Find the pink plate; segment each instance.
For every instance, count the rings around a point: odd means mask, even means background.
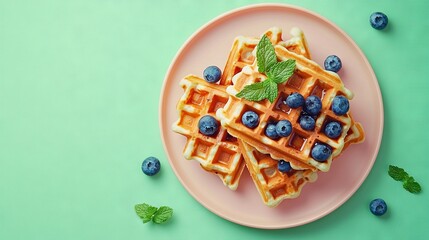
[[[221,15],[204,26],[188,39],[174,59],[165,77],[160,104],[160,126],[163,143],[171,166],[181,183],[194,198],[209,210],[223,218],[239,224],[255,228],[276,229],[298,226],[318,219],[328,214],[340,206],[353,195],[368,175],[376,158],[382,137],[383,125],[383,107],[381,94],[375,74],[363,53],[350,37],[328,20],[307,10],[288,5],[272,4],[263,4],[244,7]],[[243,174],[237,191],[232,191],[223,185],[219,178],[202,170],[197,162],[185,160],[182,153],[186,138],[171,131],[172,123],[178,118],[176,104],[184,91],[178,85],[181,78],[191,73],[201,76],[204,68],[210,65],[216,65],[223,69],[234,38],[239,35],[250,36],[259,36],[271,26],[277,26],[283,29],[283,34],[288,38],[291,27],[297,26],[303,30],[306,35],[313,60],[322,65],[324,60],[328,55],[335,54],[341,58],[343,66],[339,73],[346,86],[356,94],[351,103],[351,110],[355,119],[363,125],[367,137],[363,143],[351,146],[336,160],[328,173],[320,173],[318,181],[306,185],[299,198],[283,201],[277,208],[269,208],[264,205],[246,169]]]

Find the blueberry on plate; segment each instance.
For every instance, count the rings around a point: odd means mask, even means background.
[[[333,99],[332,106],[332,110],[335,114],[339,116],[343,115],[348,112],[349,108],[349,102],[347,98],[343,96],[337,96]]]
[[[299,93],[293,93],[289,95],[286,100],[286,104],[291,108],[298,108],[304,105],[305,100],[303,96]]]
[[[373,28],[378,30],[382,30],[383,29],[387,26],[388,22],[388,17],[383,13],[379,12],[375,12],[370,15],[370,23]]]
[[[341,135],[342,131],[342,129],[341,124],[335,121],[329,122],[331,123],[326,124],[324,131],[325,133],[328,137],[333,139],[336,138]]]
[[[322,104],[321,100],[318,96],[312,95],[306,98],[304,106],[304,111],[308,113],[309,115],[313,115],[314,116],[319,114],[322,108]]]
[[[319,143],[315,145],[311,151],[311,154],[312,158],[319,162],[323,162],[327,160],[330,156],[332,152],[331,148],[328,146],[324,144]]]
[[[282,137],[286,137],[290,135],[292,131],[292,125],[290,121],[288,120],[280,120],[276,125],[276,131],[278,135],[278,136]]]
[[[259,123],[259,115],[253,111],[249,111],[251,110],[247,111],[242,115],[242,122],[246,127],[254,129]]]
[[[268,124],[265,130],[265,135],[270,138],[274,140],[278,139],[278,134],[276,130],[276,124],[271,123],[269,124]]]
[[[144,174],[149,175],[147,176],[152,176],[156,174],[160,171],[161,166],[159,161],[157,158],[153,157],[147,157],[143,162],[141,167]]]
[[[205,115],[200,119],[198,124],[199,130],[203,135],[210,136],[214,135],[218,130],[219,128],[219,124],[217,120],[213,117],[209,115]]]
[[[338,56],[334,55],[330,55],[325,59],[324,64],[325,70],[331,71],[333,72],[337,72],[341,69],[342,65],[341,59]]]
[[[299,123],[302,129],[309,131],[313,130],[315,127],[315,122],[314,118],[308,115],[302,115],[300,118]]]
[[[292,171],[292,167],[291,167],[290,163],[283,160],[279,160],[278,163],[278,170],[281,172],[286,173]]]
[[[208,66],[203,72],[203,76],[206,81],[210,83],[215,83],[219,81],[221,77],[221,70],[216,66]]]
[[[380,216],[386,213],[387,209],[387,205],[385,201],[382,199],[379,198],[372,200],[369,205],[370,210],[374,215],[379,216]]]

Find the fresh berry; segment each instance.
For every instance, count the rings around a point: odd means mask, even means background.
[[[299,93],[293,93],[289,95],[286,100],[286,104],[291,108],[298,108],[302,106],[303,106],[305,101],[303,96]]]
[[[349,108],[349,102],[347,98],[343,96],[337,96],[333,99],[332,106],[332,110],[335,114],[339,116],[343,115],[348,112]]]
[[[281,172],[286,173],[292,171],[292,167],[291,167],[290,163],[283,160],[279,160],[278,163],[278,170]]]
[[[310,131],[314,129],[315,125],[315,119],[308,115],[302,115],[300,118],[300,119],[299,123],[302,129]]]
[[[377,199],[372,200],[369,205],[370,211],[375,215],[380,216],[386,213],[387,209],[387,205],[385,201],[382,199],[377,198]]]
[[[271,123],[269,124],[268,124],[265,130],[265,135],[270,138],[275,140],[276,139],[279,137],[277,132],[276,129],[276,124]]]
[[[221,77],[221,70],[216,66],[208,66],[203,72],[203,76],[206,81],[210,83],[214,83],[219,81]]]
[[[319,143],[315,145],[311,151],[311,154],[312,158],[319,162],[323,162],[327,160],[331,154],[332,152],[331,148],[324,144],[321,144]]]
[[[157,158],[153,157],[147,157],[143,162],[141,167],[144,174],[149,175],[147,176],[152,176],[158,173],[159,172],[161,167],[160,162]]]
[[[242,122],[246,127],[251,128],[255,128],[259,123],[259,118],[258,114],[253,111],[246,111],[242,116]]]
[[[307,99],[305,101],[304,109],[308,114],[313,115],[313,116],[318,115],[322,108],[322,103],[319,97],[314,95],[307,97]]]
[[[342,129],[341,124],[337,122],[333,121],[327,124],[326,125],[324,131],[325,133],[328,137],[333,139],[336,138],[341,135]]]
[[[204,115],[199,121],[198,126],[200,131],[203,135],[210,136],[214,135],[218,130],[219,126],[219,124],[217,120],[213,117],[209,115]]]
[[[337,56],[335,55],[331,55],[327,57],[324,62],[324,66],[326,70],[334,72],[338,72],[341,69],[342,65],[341,59]]]
[[[379,12],[375,12],[370,15],[370,23],[372,27],[378,30],[382,30],[383,29],[387,26],[388,22],[388,17],[383,13]]]
[[[292,124],[287,120],[280,120],[276,125],[276,131],[278,135],[278,136],[282,137],[286,137],[290,135],[292,131]]]

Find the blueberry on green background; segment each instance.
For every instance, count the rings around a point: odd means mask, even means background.
[[[372,200],[369,205],[370,210],[374,215],[379,216],[384,215],[387,211],[387,205],[385,201],[382,199],[378,198],[373,200]]]
[[[388,18],[384,13],[380,12],[375,12],[370,15],[370,23],[373,28],[378,30],[382,30],[383,29],[387,26],[388,22]]]
[[[143,162],[141,167],[144,174],[149,175],[147,176],[152,176],[156,174],[160,171],[161,166],[160,162],[157,158],[153,157],[147,157]]]

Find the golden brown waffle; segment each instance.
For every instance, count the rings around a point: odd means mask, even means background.
[[[262,153],[270,154],[272,158],[290,162],[294,169],[310,169],[328,172],[333,158],[339,155],[345,146],[345,138],[350,137],[356,142],[363,139],[364,134],[360,125],[355,125],[349,113],[342,116],[335,115],[330,108],[333,98],[338,95],[342,95],[351,100],[353,96],[351,91],[345,88],[343,83],[337,74],[323,70],[318,64],[279,45],[275,45],[276,56],[281,60],[292,59],[296,60],[297,69],[291,78],[285,83],[279,85],[279,94],[273,104],[266,100],[254,102],[234,97],[246,85],[265,80],[266,76],[257,71],[256,61],[244,67],[241,72],[235,75],[232,80],[233,84],[227,88],[230,98],[225,107],[217,111],[217,116],[230,134],[253,146]],[[300,92],[305,98],[311,95],[318,95],[322,101],[322,110],[316,121],[316,128],[312,131],[307,131],[301,128],[298,122],[301,112],[301,108],[291,110],[284,102],[288,95],[294,92]],[[264,132],[266,125],[271,122],[276,122],[283,119],[287,119],[293,124],[293,130],[290,136],[274,140],[267,137]],[[323,143],[329,145],[332,149],[332,155],[324,162],[319,162],[313,159],[310,154],[311,149],[317,143]],[[259,114],[260,120],[259,126],[254,129],[247,128],[241,122],[242,113],[252,110]],[[343,131],[341,136],[336,139],[330,139],[323,132],[323,127],[331,121],[337,121],[342,125]],[[348,132],[352,126],[352,131]]]
[[[216,118],[215,111],[224,106],[228,99],[228,95],[225,91],[225,86],[221,86],[216,84],[210,84],[194,75],[189,75],[180,81],[180,86],[184,89],[185,93],[178,102],[177,107],[179,115],[179,119],[173,124],[172,129],[176,132],[186,136],[187,140],[183,152],[186,159],[192,160],[197,160],[205,170],[217,174],[226,186],[233,190],[237,188],[239,180],[244,168],[244,161],[236,138],[230,136],[224,128],[220,127],[218,132],[213,136],[205,136],[199,132],[198,123],[199,119],[205,115],[210,115]]]
[[[231,85],[233,76],[241,71],[243,67],[248,65],[252,65],[255,59],[252,53],[260,40],[260,38],[239,36],[234,41],[220,81],[220,85]],[[263,34],[269,38],[273,45],[278,45],[283,46],[290,51],[294,52],[307,58],[312,59],[310,54],[305,36],[301,29],[295,27],[290,30],[290,37],[287,41],[282,40],[282,30],[277,27],[273,27],[269,29]]]
[[[278,170],[278,161],[271,158],[270,154],[263,154],[248,144],[243,143],[242,140],[238,140],[242,150],[246,165],[263,201],[267,206],[272,207],[276,206],[285,199],[295,198],[299,196],[304,185],[308,182],[314,182],[317,178],[317,173],[311,170],[293,170],[287,173],[283,173]]]
[[[203,116],[207,114],[211,115],[216,118],[215,111],[226,103],[229,96],[226,92],[224,87],[232,83],[230,80],[232,73],[228,70],[223,74],[219,85],[215,84],[210,84],[200,78],[191,75],[184,78],[180,83],[181,86],[185,91],[177,106],[179,113],[179,118],[172,126],[172,130],[187,137],[187,141],[184,150],[184,158],[197,160],[205,170],[217,174],[226,186],[233,190],[237,188],[244,166],[243,158],[238,156],[241,153],[235,138],[229,135],[223,127],[220,127],[219,134],[215,137],[208,137],[203,135],[199,132],[197,124],[199,119]],[[270,37],[271,41],[295,51],[300,54],[310,57],[304,35],[297,27],[291,30],[291,38],[286,41],[281,40],[282,34],[280,28],[271,28],[264,33]],[[250,55],[260,39],[247,37],[238,37],[234,42],[225,69],[235,69],[249,62],[243,58],[245,52],[250,51]],[[207,107],[212,103],[213,107]]]

